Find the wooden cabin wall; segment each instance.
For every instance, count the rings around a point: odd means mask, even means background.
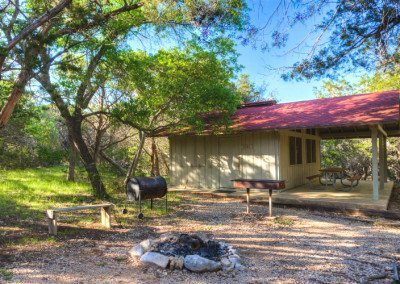
[[[288,189],[305,184],[306,182],[305,177],[320,173],[319,172],[320,166],[320,138],[318,134],[314,135],[306,134],[305,129],[300,132],[285,130],[279,131],[280,141],[280,178],[286,180],[286,189]],[[289,136],[302,137],[302,164],[294,165],[290,165],[289,148]],[[306,139],[312,139],[316,140],[316,163],[307,163],[306,148]]]
[[[182,186],[187,187],[216,189],[221,188],[230,188],[232,184],[231,180],[235,178],[258,178],[275,179],[279,178],[279,137],[277,132],[255,132],[242,134],[213,136],[178,136],[170,137],[170,144],[171,170],[170,183],[174,186]]]

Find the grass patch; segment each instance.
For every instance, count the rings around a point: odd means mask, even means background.
[[[102,201],[93,197],[90,184],[86,178],[85,170],[79,169],[76,175],[77,182],[70,182],[66,180],[66,167],[58,166],[57,167],[8,170],[0,170],[0,207],[2,211],[0,215],[0,227],[7,227],[6,233],[0,236],[0,244],[13,244],[34,245],[43,242],[52,242],[58,240],[43,237],[46,231],[45,211],[50,208],[70,207],[79,205],[101,203]],[[125,204],[125,194],[122,186],[123,178],[112,172],[100,168],[102,179],[111,197],[111,202],[115,204],[112,215],[113,221],[123,226],[131,226],[138,222],[137,215],[136,202],[128,204],[128,214],[121,214]],[[100,210],[79,211],[67,212],[60,214],[59,223],[74,224],[84,228],[87,224],[100,224]],[[154,200],[153,210],[150,209],[150,201],[146,200],[142,203],[142,211],[145,216],[143,223],[165,215],[165,198]],[[180,197],[170,192],[168,196],[168,213],[172,213],[180,201]],[[79,230],[63,230],[57,233],[62,236],[75,235],[80,234]],[[37,227],[38,223],[43,227]]]
[[[12,279],[13,275],[13,273],[5,268],[0,268],[0,275],[3,280],[8,281]]]
[[[274,223],[284,226],[293,226],[295,224],[295,220],[292,218],[284,216],[279,216],[274,219]]]
[[[35,220],[43,219],[45,210],[52,207],[56,207],[71,206],[80,203],[93,201],[91,194],[90,186],[86,181],[70,182],[66,181],[64,167],[55,167],[51,168],[43,168],[16,170],[0,171],[0,208],[2,208],[2,218],[7,219],[17,219],[18,221]]]

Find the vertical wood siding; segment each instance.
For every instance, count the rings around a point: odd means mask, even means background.
[[[305,177],[319,173],[320,165],[320,138],[316,135],[312,135],[306,134],[304,130],[302,130],[302,133],[291,131],[280,131],[280,156],[279,154],[280,160],[279,162],[280,166],[280,171],[281,173],[280,178],[286,180],[286,187],[287,189],[302,185],[306,183]],[[289,136],[302,137],[302,164],[296,165],[290,165],[289,150]],[[316,163],[307,163],[306,157],[306,143],[305,139],[316,139]]]
[[[278,132],[260,132],[258,133],[251,133],[230,135],[212,136],[184,136],[170,137],[171,165],[171,175],[170,179],[173,186],[179,186],[201,188],[210,188],[214,189],[223,188],[230,188],[232,185],[231,179],[242,177],[243,178],[260,178],[275,179],[279,178],[279,148],[280,142]]]

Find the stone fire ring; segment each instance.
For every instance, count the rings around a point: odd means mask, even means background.
[[[166,233],[161,235],[158,239],[147,239],[135,245],[129,252],[132,258],[139,258],[142,264],[154,265],[162,268],[179,269],[186,269],[193,272],[212,272],[222,270],[226,271],[239,270],[243,270],[244,266],[241,263],[241,259],[233,247],[221,241],[217,241],[195,235]]]

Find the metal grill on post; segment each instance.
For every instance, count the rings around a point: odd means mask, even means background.
[[[150,205],[152,210],[153,206],[153,198],[161,198],[165,196],[165,207],[166,213],[168,208],[167,188],[167,184],[165,179],[159,175],[155,177],[136,177],[129,179],[127,183],[126,188],[127,201],[137,201],[139,209],[138,219],[143,219],[142,206],[142,200],[150,199]]]

